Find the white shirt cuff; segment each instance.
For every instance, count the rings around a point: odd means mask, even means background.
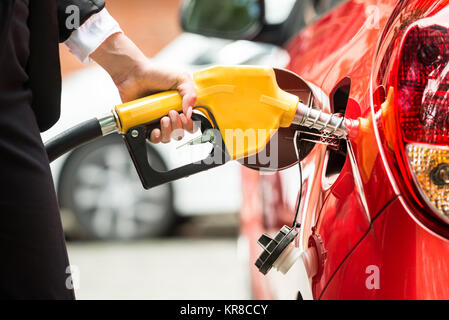
[[[123,32],[115,19],[114,19],[105,8],[93,15],[80,26],[77,30],[73,31],[70,37],[64,42],[73,54],[84,64],[88,64],[92,62],[89,55],[97,49],[107,38],[113,34]]]

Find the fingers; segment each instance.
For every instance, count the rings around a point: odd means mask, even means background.
[[[194,83],[190,75],[186,74],[181,78],[181,80],[177,88],[183,98],[182,105],[183,112],[186,116],[189,120],[190,118],[192,113],[192,109],[196,102],[197,96],[196,97],[195,87]]]
[[[184,129],[185,130],[191,133],[195,132],[194,131],[194,127],[193,120],[191,118],[187,118],[186,115],[182,114],[180,116],[181,123],[182,121],[182,126]]]
[[[150,141],[154,143],[160,143],[158,142],[166,143],[170,142],[171,138],[178,140],[182,139],[184,135],[183,130],[185,130],[191,133],[196,132],[196,127],[191,118],[193,110],[197,99],[194,82],[187,73],[180,78],[177,88],[182,97],[182,103],[183,115],[175,111],[170,111],[168,116],[162,118],[160,124],[162,130],[156,129],[151,132]]]
[[[172,110],[170,111],[168,116],[163,117],[160,122],[161,129],[155,129],[151,132],[149,140],[153,143],[158,143],[160,142],[165,143],[169,143],[172,138],[176,140],[181,140],[184,135],[184,130],[191,132],[193,132],[193,123],[192,119],[187,119],[185,115]]]
[[[154,143],[156,144],[161,142],[162,138],[161,134],[161,130],[159,129],[154,129],[151,133],[150,138],[150,142]]]
[[[182,139],[184,135],[183,125],[180,116],[177,111],[171,110],[169,113],[169,117],[171,121],[171,126],[172,132],[171,137],[176,140],[178,140],[178,141]]]
[[[169,117],[166,116],[161,119],[161,137],[162,135],[161,141],[162,143],[166,143],[170,142],[171,138],[172,129],[171,126],[171,121]]]

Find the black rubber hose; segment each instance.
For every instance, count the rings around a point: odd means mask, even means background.
[[[98,119],[94,118],[77,125],[65,131],[46,142],[45,145],[49,160],[51,162],[63,155],[71,150],[81,146],[90,141],[102,136],[102,132],[100,124]]]

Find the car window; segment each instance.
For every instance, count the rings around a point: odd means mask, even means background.
[[[315,21],[321,16],[329,12],[337,6],[348,0],[296,0],[292,10],[291,11],[292,17],[290,17],[291,23],[287,24],[286,28],[287,28],[286,32],[290,35],[290,37],[295,35],[305,27],[309,25]],[[267,1],[276,1],[274,0],[264,0]]]
[[[268,24],[278,24],[284,22],[288,18],[294,7],[297,2],[300,2],[298,7],[303,15],[308,15],[307,20],[312,20],[319,16],[324,14],[328,12],[338,5],[347,0],[264,0],[265,10],[265,22]]]
[[[268,24],[278,24],[283,22],[287,19],[295,4],[296,0],[264,0],[265,8],[265,22]],[[302,1],[304,0],[299,0]]]
[[[346,0],[312,0],[312,4],[311,4],[317,15],[321,15],[325,14],[341,3],[342,3]]]

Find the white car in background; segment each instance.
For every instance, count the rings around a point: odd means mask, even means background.
[[[159,236],[168,234],[180,217],[208,214],[225,213],[238,213],[241,204],[240,173],[239,163],[231,162],[215,169],[148,190],[143,189],[127,150],[120,136],[115,134],[95,141],[65,155],[52,163],[51,167],[63,218],[64,226],[67,233],[91,239],[129,239]],[[156,63],[183,68],[188,71],[192,71],[214,65],[256,64],[283,67],[288,63],[289,57],[284,50],[272,45],[255,43],[247,41],[231,41],[184,33],[173,41],[152,59]],[[105,114],[114,106],[121,103],[118,93],[108,74],[96,65],[66,77],[63,82],[61,118],[53,128],[42,134],[43,140],[47,140],[66,129],[82,121]],[[192,161],[192,154],[203,157],[208,151],[206,146],[188,146],[178,149],[176,147],[190,139],[190,134],[181,141],[155,145],[148,143],[149,158],[153,165],[161,169],[173,168]]]

